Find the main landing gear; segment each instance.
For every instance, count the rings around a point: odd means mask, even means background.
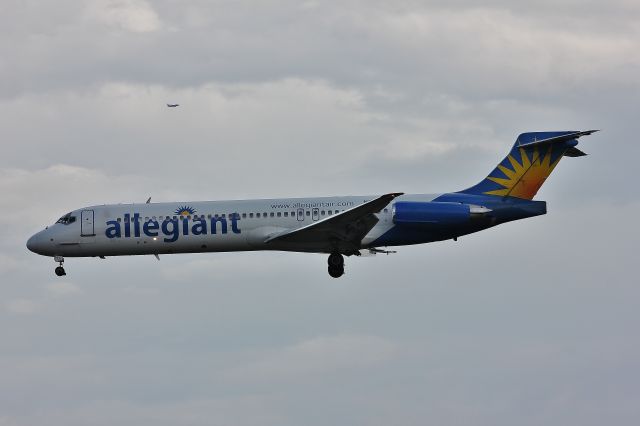
[[[328,259],[328,272],[331,277],[336,278],[341,277],[344,273],[344,257],[339,253],[332,253]]]
[[[59,266],[55,268],[55,274],[58,276],[65,276],[66,274],[64,267],[63,268],[64,258],[61,256],[54,256],[54,261],[59,263]]]

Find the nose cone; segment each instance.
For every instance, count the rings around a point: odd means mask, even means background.
[[[31,251],[38,254],[44,255],[46,250],[46,241],[43,235],[43,232],[41,231],[29,238],[26,244],[27,248]]]

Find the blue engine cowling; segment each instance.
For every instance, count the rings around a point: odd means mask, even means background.
[[[472,217],[470,205],[450,202],[396,202],[393,207],[393,222],[398,225],[431,226],[451,226],[468,224]]]

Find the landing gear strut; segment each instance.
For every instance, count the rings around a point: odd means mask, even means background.
[[[344,273],[344,259],[342,254],[336,252],[331,254],[328,259],[328,272],[331,277],[336,278],[341,277]]]
[[[64,267],[63,269],[64,258],[61,256],[54,256],[54,261],[59,263],[59,266],[55,268],[55,274],[58,276],[65,276],[66,274]]]

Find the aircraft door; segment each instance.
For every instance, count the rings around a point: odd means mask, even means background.
[[[304,221],[304,210],[303,208],[299,208],[297,211],[297,220],[300,221]]]
[[[94,210],[82,210],[81,215],[81,236],[95,236],[94,223]]]
[[[317,208],[313,208],[312,211],[312,220],[315,221],[319,220],[319,209]]]

